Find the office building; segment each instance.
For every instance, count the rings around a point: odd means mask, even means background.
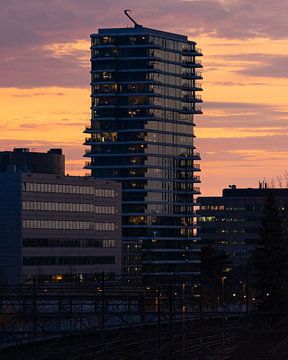
[[[24,172],[42,173],[46,174],[65,175],[65,157],[62,153],[62,149],[50,149],[47,153],[30,151],[30,148],[14,148],[14,151],[4,151],[0,152],[0,172],[8,170],[12,168],[16,168]]]
[[[93,177],[118,181],[122,183],[123,215],[124,273],[128,277],[136,274],[143,275],[146,284],[155,281],[159,284],[177,277],[181,282],[189,281],[199,273],[199,250],[195,219],[195,195],[199,194],[199,187],[194,185],[200,182],[198,174],[200,167],[195,161],[201,159],[194,146],[194,115],[202,113],[199,105],[202,101],[197,92],[202,90],[198,81],[202,79],[200,71],[202,65],[198,59],[202,54],[194,41],[189,41],[186,36],[142,27],[136,24],[134,28],[122,28],[100,29],[97,34],[91,34],[91,123],[84,132],[89,135],[84,144],[90,147],[84,155],[90,159],[84,168],[91,169]]]
[[[266,200],[269,193],[272,193],[281,208],[287,206],[288,202],[288,189],[284,188],[273,189],[267,188],[266,184],[260,184],[259,188],[238,188],[234,185],[229,188],[223,190],[222,196],[199,197],[198,201],[200,204],[199,219],[201,242],[204,246],[209,245],[226,252],[230,257],[232,267],[240,267],[245,268],[252,251],[259,242],[259,230],[263,214],[263,208]]]
[[[94,280],[104,273],[112,276],[121,274],[121,185],[116,183],[103,180],[96,180],[90,177],[65,176],[49,174],[26,173],[18,171],[13,168],[8,171],[0,173],[0,283],[16,284],[33,282],[77,281],[87,281]]]

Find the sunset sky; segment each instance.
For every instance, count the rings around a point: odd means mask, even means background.
[[[122,12],[129,7],[137,22],[145,26],[188,35],[191,40],[195,40],[204,53],[203,108],[204,114],[196,117],[197,147],[202,156],[202,195],[217,195],[229,184],[236,184],[240,187],[256,187],[259,180],[266,180],[276,186],[286,184],[284,173],[288,168],[288,24],[288,0],[199,0],[195,1],[167,0],[24,0],[0,0],[1,11],[0,18],[0,129],[1,135],[0,150],[10,150],[14,147],[29,147],[37,151],[45,151],[51,147],[62,147],[66,155],[67,164],[66,169],[69,174],[84,174],[83,142],[85,136],[82,132],[90,120],[90,88],[89,35],[99,28],[132,26]]]

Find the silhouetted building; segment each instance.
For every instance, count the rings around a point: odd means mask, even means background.
[[[188,40],[186,36],[147,28],[137,25],[133,28],[100,29],[98,33],[91,35],[91,104],[92,114],[91,125],[85,131],[89,136],[84,144],[90,146],[85,156],[91,158],[84,168],[89,169],[96,178],[113,179],[121,182],[123,186],[123,221],[124,275],[143,274],[145,281],[161,283],[173,278],[182,281],[192,281],[194,275],[199,274],[199,247],[197,243],[194,206],[194,195],[201,193],[195,184],[201,181],[195,174],[200,171],[200,166],[193,161],[200,160],[199,153],[195,152],[194,139],[194,114],[202,114],[199,104],[203,100],[195,93],[202,90],[198,80],[202,78],[199,69],[203,67],[197,58],[203,55],[194,42]]]
[[[40,282],[63,281],[84,281],[93,280],[105,273],[112,276],[121,274],[121,185],[116,183],[103,180],[96,180],[91,177],[80,177],[7,171],[0,174],[0,279],[2,283],[16,284],[22,282],[26,283],[35,279]]]
[[[48,174],[63,175],[65,174],[65,157],[62,153],[62,149],[51,149],[46,153],[34,152],[30,152],[29,148],[14,148],[14,151],[4,151],[0,152],[0,172],[15,168],[24,172],[28,172]]]
[[[227,189],[223,189],[223,193],[222,197],[208,196],[210,197],[199,197],[198,201],[201,205],[199,211],[199,220],[201,241],[202,245],[211,245],[219,250],[225,251],[230,257],[233,267],[245,266],[253,250],[259,241],[259,229],[263,215],[263,208],[269,192],[272,193],[281,208],[287,206],[288,202],[288,189],[283,188],[275,189],[267,188],[266,184],[260,184],[259,188],[238,188],[234,185]]]

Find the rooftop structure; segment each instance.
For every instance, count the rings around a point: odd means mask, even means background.
[[[46,152],[48,153],[30,151],[30,148],[14,148],[14,151],[4,151],[0,152],[0,172],[9,171],[14,168],[25,172],[42,173],[46,174],[65,175],[65,157],[62,153],[62,149],[51,149]]]

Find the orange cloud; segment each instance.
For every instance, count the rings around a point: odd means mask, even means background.
[[[258,180],[280,174],[288,167],[287,144],[288,115],[287,94],[288,81],[285,69],[288,52],[287,43],[287,0],[256,0],[249,2],[242,0],[189,1],[167,0],[164,5],[162,0],[149,1],[129,0],[126,5],[137,7],[136,19],[145,25],[188,34],[191,40],[196,40],[203,50],[204,78],[203,83],[204,115],[195,117],[198,150],[202,153],[202,193],[207,194],[219,194],[222,187],[231,183],[247,186],[257,185]],[[104,1],[84,0],[78,3],[66,0],[48,3],[29,0],[24,2],[10,0],[8,6],[2,9],[1,33],[6,35],[1,38],[0,44],[4,50],[0,60],[0,108],[1,150],[17,146],[32,146],[39,150],[54,146],[63,147],[67,160],[67,171],[72,174],[82,174],[84,148],[82,144],[84,139],[83,128],[90,122],[89,34],[101,27],[127,26],[127,20],[120,15],[123,9],[123,1],[112,0],[109,8]],[[191,24],[191,13],[197,15]]]

